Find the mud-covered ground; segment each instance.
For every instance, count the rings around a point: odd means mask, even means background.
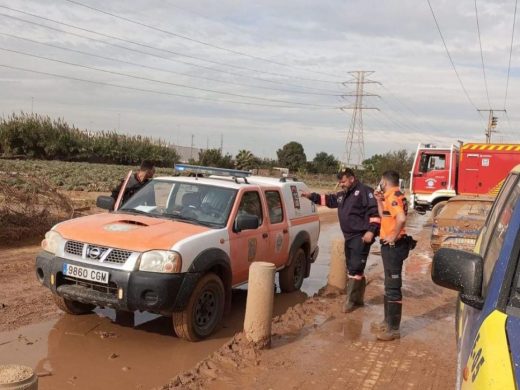
[[[36,242],[26,242],[22,246],[0,249],[0,364],[21,363],[33,367],[40,376],[40,389],[75,388],[145,389],[159,387],[228,389],[233,388],[283,389],[300,388],[379,388],[383,389],[420,388],[453,388],[455,376],[454,309],[454,294],[433,285],[428,274],[431,254],[429,248],[429,227],[423,228],[424,218],[410,218],[411,229],[419,232],[420,244],[406,263],[404,290],[404,314],[401,340],[389,343],[376,342],[369,330],[369,323],[380,318],[382,298],[382,273],[378,248],[374,245],[368,268],[370,284],[367,288],[367,303],[364,308],[348,315],[340,313],[342,297],[312,297],[326,282],[331,241],[339,231],[334,213],[324,213],[322,217],[321,253],[301,292],[290,294],[276,294],[272,349],[259,352],[249,347],[241,334],[246,298],[246,290],[235,290],[233,298],[233,310],[219,331],[210,339],[197,343],[189,343],[175,338],[169,318],[143,314],[137,315],[134,327],[114,323],[114,311],[98,310],[94,314],[75,317],[61,314],[54,306],[50,293],[36,282],[33,269],[34,259],[39,247]]]

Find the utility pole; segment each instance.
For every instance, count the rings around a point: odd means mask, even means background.
[[[504,109],[477,109],[478,112],[489,112],[487,129],[485,130],[486,142],[488,145],[491,141],[491,133],[496,132],[495,129],[497,125],[498,117],[494,116],[494,112],[508,112]]]
[[[191,134],[191,138],[190,155],[190,159],[193,159],[193,155],[194,143],[194,134]]]
[[[353,105],[340,108],[343,110],[352,110],[352,115],[349,128],[348,127],[345,149],[345,161],[347,167],[355,167],[361,165],[365,158],[363,124],[363,110],[378,110],[378,108],[372,107],[367,107],[363,106],[363,97],[380,97],[371,93],[367,93],[363,90],[366,84],[380,84],[379,82],[367,79],[367,77],[375,72],[373,71],[351,71],[352,80],[342,83],[345,87],[353,84],[357,85],[355,91],[342,95],[343,98],[350,97],[355,97],[355,101]]]
[[[34,97],[31,97],[31,114],[35,113],[34,112],[33,108],[34,106]]]
[[[224,138],[223,133],[221,133],[220,147],[220,151],[222,154],[223,150],[223,146]]]

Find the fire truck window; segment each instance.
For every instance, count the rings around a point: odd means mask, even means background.
[[[425,173],[435,170],[442,170],[446,168],[445,160],[446,156],[443,154],[436,155],[434,154],[422,154],[421,159],[419,170],[420,172]]]

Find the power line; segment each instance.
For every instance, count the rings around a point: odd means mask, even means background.
[[[256,88],[282,92],[309,95],[323,96],[340,97],[343,95],[339,94],[330,94],[314,92],[298,91],[275,88],[235,82],[216,79],[203,76],[197,76],[187,73],[178,72],[162,68],[145,65],[133,62],[105,56],[70,48],[64,47],[35,40],[28,38],[2,32],[0,34],[9,37],[45,46],[92,57],[139,67],[147,69],[169,73],[188,77],[196,79],[201,79],[226,84]]]
[[[219,91],[203,88],[195,87],[177,83],[154,79],[146,77],[102,69],[90,66],[51,58],[11,49],[0,47],[0,50],[40,59],[91,70],[121,76],[167,85],[184,88],[230,96],[263,101],[309,107],[332,108],[328,106],[310,103],[289,101],[267,98],[245,95],[228,92]]]
[[[477,106],[476,106],[471,98],[468,93],[456,68],[455,64],[449,51],[445,40],[441,30],[434,11],[432,6],[430,0],[426,0],[428,4],[436,26],[444,46],[447,55],[449,59],[458,80],[463,91],[471,105],[477,110],[478,110]],[[480,112],[479,115],[483,118]]]
[[[508,94],[508,88],[510,76],[511,62],[513,47],[515,28],[516,19],[517,7],[518,0],[515,0],[515,4],[513,22],[513,23],[510,48],[508,69],[505,93],[504,102],[503,108],[506,109],[506,105]],[[509,116],[507,116],[508,120],[509,123]]]
[[[217,65],[266,74],[278,77],[283,77],[285,78],[316,82],[321,82],[333,84],[338,84],[338,82],[327,81],[307,78],[266,71],[263,71],[252,68],[211,60],[195,56],[184,54],[166,49],[163,49],[152,47],[156,50],[160,50],[175,55],[210,63]],[[17,12],[45,20],[64,25],[68,27],[74,28],[94,34],[95,34],[112,39],[128,42],[139,46],[150,47],[149,45],[145,45],[138,42],[123,39],[112,35],[99,32],[76,26],[34,14],[9,7],[1,5],[0,6],[2,8]]]
[[[480,52],[482,67],[483,76],[484,80],[487,99],[489,107],[490,109],[491,107],[487,79],[485,69],[483,54],[481,38],[480,27],[478,15],[477,0],[474,0],[475,14],[476,18],[476,22],[478,37],[480,49]]]
[[[107,86],[129,90],[150,93],[169,96],[208,101],[222,103],[228,103],[252,106],[295,109],[302,109],[302,107],[294,106],[268,105],[270,104],[255,103],[240,101],[224,100],[206,97],[196,96],[149,89],[135,87],[131,87],[123,85],[84,79],[55,73],[40,71],[19,67],[2,64],[0,64],[0,67],[15,70],[65,79],[73,81],[78,81],[98,85]],[[304,109],[327,109],[328,108],[313,107],[307,107]],[[340,107],[327,107],[330,109],[337,109]]]
[[[200,40],[164,29],[132,19],[115,14],[74,0],[63,0],[65,1],[91,10],[100,13],[134,24],[159,32],[196,43],[209,47],[238,55],[243,56],[277,65],[292,68],[298,68],[307,72],[335,77],[339,77],[339,76],[317,71],[313,71],[276,61],[253,55],[239,51],[223,47]],[[312,80],[315,81],[326,82],[330,82],[332,81],[320,80]]]
[[[119,48],[141,54],[169,61],[183,64],[215,72],[227,74],[238,77],[253,79],[279,85],[285,85],[293,87],[332,93],[337,93],[337,91],[333,91],[321,88],[309,87],[276,80],[271,80],[255,76],[247,75],[211,67],[181,60],[162,56],[155,54],[105,41],[95,38],[60,29],[6,14],[0,13],[0,15],[12,19],[62,33],[71,35],[86,39],[106,45]],[[146,48],[167,53],[196,59],[202,61],[213,62],[193,56],[187,56],[168,50],[110,35],[79,27],[23,11],[17,10],[0,5],[0,8],[4,8],[30,16],[48,21],[71,28],[102,36],[108,38]],[[221,65],[235,67],[237,67],[225,64]]]

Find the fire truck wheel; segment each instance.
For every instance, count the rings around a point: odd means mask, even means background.
[[[221,322],[223,316],[225,304],[225,289],[222,281],[215,273],[210,273],[203,276],[198,282],[190,298],[186,307],[182,312],[173,312],[173,324],[175,332],[179,337],[189,341],[197,341],[205,338],[212,334]]]
[[[65,298],[58,295],[53,294],[53,298],[56,305],[63,311],[68,314],[75,315],[80,315],[90,313],[95,307],[95,305],[82,303]]]
[[[438,203],[432,208],[431,215],[432,219],[437,217],[444,207],[446,206],[447,202],[448,201],[442,201]]]
[[[295,253],[292,260],[291,265],[281,270],[279,274],[280,287],[282,292],[292,292],[300,289],[304,280],[306,264],[306,257],[305,252],[303,248],[299,248]]]

